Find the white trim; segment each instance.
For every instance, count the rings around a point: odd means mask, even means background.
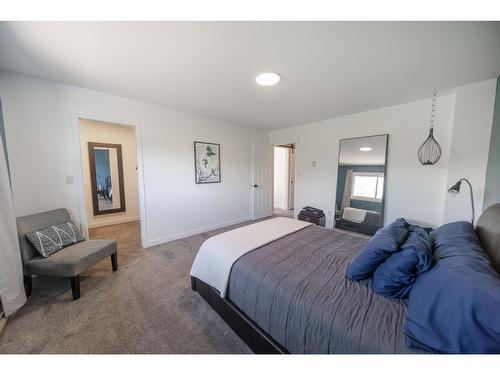
[[[294,143],[294,147],[288,149],[288,179],[287,184],[288,182],[287,201],[287,210],[294,210],[295,191],[295,187],[296,183],[295,178],[295,172],[296,166],[295,151],[296,147]],[[291,161],[293,157],[293,176],[291,171],[292,165]],[[291,199],[292,194],[291,193],[293,190],[293,199]]]
[[[129,222],[140,221],[140,216],[135,216],[137,217],[116,218],[104,221],[100,221],[96,223],[91,224],[87,224],[89,229],[95,228],[112,225],[119,224],[127,223]]]
[[[356,176],[367,176],[380,177],[384,177],[384,172],[367,172],[357,171],[353,171],[353,175]]]
[[[280,145],[291,144],[295,144],[294,153],[295,162],[294,171],[294,195],[293,204],[294,218],[298,218],[298,214],[300,211],[297,206],[297,199],[298,195],[297,193],[298,187],[298,183],[297,183],[299,171],[298,170],[298,152],[300,152],[299,145],[299,141],[300,141],[299,137],[294,137],[290,138],[284,138],[280,143],[272,142],[268,142],[275,147]],[[272,194],[274,199],[274,170],[273,173],[273,190]]]
[[[224,222],[218,224],[197,229],[181,233],[159,238],[149,241],[145,247],[149,247],[158,245],[180,239],[207,232],[213,230],[219,229],[224,227],[241,223],[247,221],[251,221],[252,217],[248,216],[235,220]]]
[[[73,128],[75,133],[74,140],[78,160],[80,160],[80,170],[76,172],[74,183],[78,185],[76,188],[79,202],[79,210],[78,215],[80,219],[82,235],[87,239],[89,226],[86,211],[86,203],[83,182],[84,165],[81,155],[80,128],[79,120],[84,119],[98,121],[107,122],[119,125],[131,126],[135,127],[135,131],[137,150],[137,165],[138,187],[139,203],[141,227],[141,245],[146,248],[148,241],[146,200],[143,157],[142,138],[142,127],[141,122],[113,118],[106,116],[91,114],[82,114],[74,113],[72,117]]]

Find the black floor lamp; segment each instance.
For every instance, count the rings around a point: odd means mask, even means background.
[[[465,178],[461,178],[458,182],[455,183],[452,187],[448,189],[448,194],[449,192],[452,196],[456,196],[460,191],[460,189],[462,181],[464,181],[469,185],[470,191],[471,204],[472,212],[472,219],[471,221],[473,225],[474,223],[475,215],[474,202],[473,195],[473,191],[471,183]]]

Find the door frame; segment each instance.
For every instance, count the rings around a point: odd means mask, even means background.
[[[290,148],[288,158],[288,181],[287,202],[287,206],[288,208],[291,204],[293,206],[291,210],[295,210],[295,188],[296,182],[295,178],[296,164],[296,147],[294,143],[294,148]],[[291,173],[290,174],[292,164],[291,160],[293,159],[293,177]],[[293,192],[293,196],[291,200],[291,192]],[[286,209],[290,210],[289,208]]]
[[[90,120],[110,123],[118,125],[134,127],[136,142],[137,166],[138,188],[139,207],[140,215],[141,245],[144,249],[148,246],[147,227],[147,215],[145,189],[143,154],[142,131],[142,125],[140,121],[139,122],[128,120],[113,118],[107,116],[88,114],[73,114],[72,119],[74,134],[74,144],[80,166],[79,170],[75,171],[75,180],[79,210],[78,214],[80,222],[80,228],[85,238],[89,236],[88,220],[86,202],[86,197],[84,187],[83,174],[85,173],[83,164],[80,135],[80,120]]]
[[[278,147],[284,145],[291,144],[295,144],[294,153],[294,189],[293,206],[294,218],[298,217],[298,212],[296,215],[297,205],[297,199],[298,183],[297,183],[299,175],[298,170],[299,138],[294,138],[290,139],[285,139],[280,142],[275,141],[270,143],[275,147]],[[273,176],[273,200],[274,198],[274,174]]]

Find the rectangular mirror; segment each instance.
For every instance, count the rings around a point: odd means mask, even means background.
[[[385,194],[385,180],[388,134],[340,140],[336,196],[335,219],[335,227],[365,234],[372,235],[383,226]]]
[[[122,154],[121,145],[89,142],[88,144],[89,150],[90,172],[94,215],[98,215],[121,212],[125,212],[125,202]]]

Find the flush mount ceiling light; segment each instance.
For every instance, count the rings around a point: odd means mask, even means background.
[[[366,147],[362,147],[361,146],[360,151],[367,152],[371,151],[372,149],[373,148],[369,147],[364,146]]]
[[[280,81],[280,77],[277,73],[271,72],[265,72],[267,73],[262,73],[257,76],[256,79],[257,84],[261,86],[272,86],[276,84]]]

